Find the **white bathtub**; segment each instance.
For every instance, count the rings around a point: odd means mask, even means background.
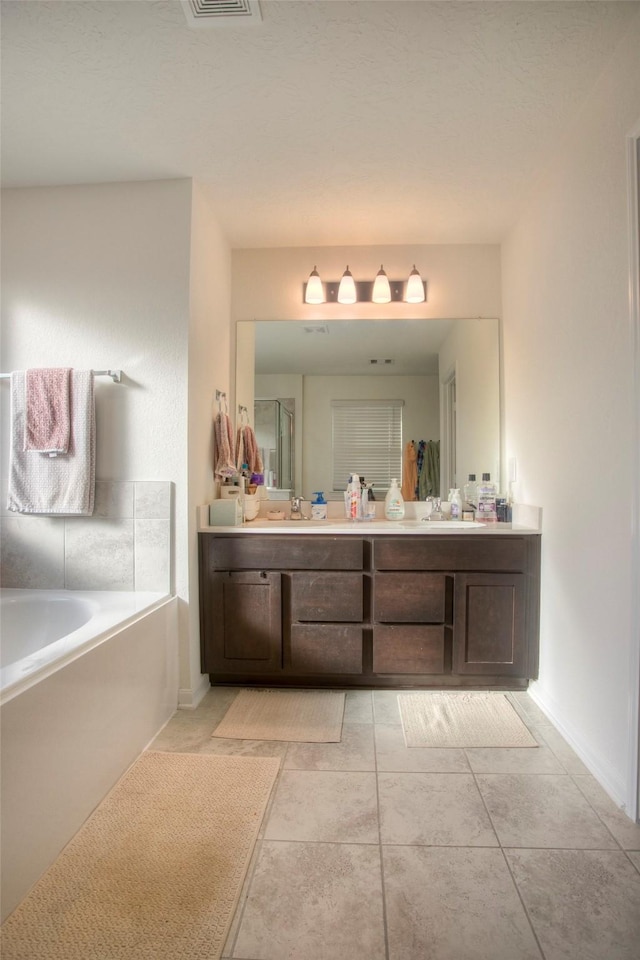
[[[4,703],[47,675],[106,639],[115,627],[122,628],[145,612],[149,612],[166,599],[165,594],[148,592],[77,591],[54,590],[2,589],[0,595],[0,702]]]
[[[2,870],[2,919],[6,917],[74,835],[112,786],[163,726],[177,707],[178,677],[177,598],[155,593],[5,589],[0,592],[0,646],[7,662],[0,670],[3,688],[0,701],[1,761],[0,789]]]

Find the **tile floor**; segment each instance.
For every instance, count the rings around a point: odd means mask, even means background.
[[[150,746],[157,750],[281,756],[281,767],[223,957],[250,960],[638,960],[640,956],[640,828],[621,813],[525,692],[508,695],[537,739],[538,749],[430,749],[405,747],[395,691],[347,692],[342,742],[333,745],[215,740],[210,735],[237,693],[237,688],[213,688],[195,711],[179,711]]]

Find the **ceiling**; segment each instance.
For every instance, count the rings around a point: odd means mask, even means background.
[[[260,374],[290,374],[352,376],[362,375],[415,376],[438,375],[438,351],[455,321],[444,319],[431,319],[428,324],[421,320],[396,319],[392,320],[353,320],[343,319],[335,321],[268,321],[255,323],[255,373]],[[484,321],[470,320],[474,324]]]
[[[433,2],[418,0],[260,0],[261,16],[192,30],[178,0],[84,0],[80,2],[2,0],[2,177],[5,187],[193,177],[205,185],[219,221],[233,247],[500,242],[517,217],[523,199],[640,8],[637,2]]]

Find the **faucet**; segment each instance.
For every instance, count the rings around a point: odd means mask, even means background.
[[[301,505],[305,498],[300,496],[295,496],[291,498],[291,505],[290,520],[300,520],[305,519],[302,513]]]

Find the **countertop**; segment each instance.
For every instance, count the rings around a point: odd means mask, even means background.
[[[287,535],[341,535],[365,537],[374,535],[413,536],[417,535],[476,536],[507,536],[540,535],[540,529],[508,523],[495,523],[491,524],[471,522],[441,521],[437,522],[411,519],[399,521],[378,520],[357,522],[340,519],[316,520],[271,520],[259,517],[254,520],[245,522],[237,526],[228,525],[212,526],[202,523],[199,528],[200,532],[229,535],[274,534]]]

